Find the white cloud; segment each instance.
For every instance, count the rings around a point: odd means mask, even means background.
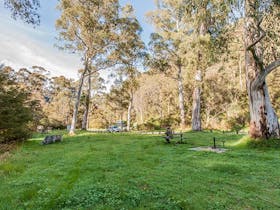
[[[73,78],[77,78],[77,73],[79,68],[81,68],[81,63],[78,55],[72,55],[65,52],[61,51],[54,47],[51,41],[55,35],[43,30],[36,28],[34,29],[29,26],[22,24],[24,25],[19,26],[19,23],[9,19],[5,19],[0,22],[0,63],[10,64],[9,65],[16,69],[24,67],[28,68],[35,65],[43,67],[51,72],[51,74],[55,76],[62,75]],[[1,14],[1,20],[3,17]]]
[[[41,66],[50,71],[53,76],[65,75],[64,76],[76,79],[78,78],[78,69],[82,68],[82,63],[80,60],[79,55],[70,54],[54,47],[54,37],[57,35],[54,27],[54,19],[49,17],[53,15],[52,13],[42,13],[42,19],[46,22],[35,28],[26,24],[19,20],[16,21],[11,18],[9,11],[3,8],[0,1],[0,65],[3,64],[10,66],[17,70],[20,68],[29,68],[33,66]],[[108,70],[100,72],[100,74],[105,80],[109,80],[108,76],[111,72]],[[58,2],[52,0],[51,7]],[[110,87],[112,82],[108,82],[107,87],[108,89]]]
[[[14,68],[26,67],[30,67],[36,65],[41,66],[51,71],[52,75],[64,75],[68,77],[75,78],[77,75],[77,71],[80,66],[80,62],[77,56],[68,55],[52,47],[46,46],[42,43],[36,42],[26,37],[18,36],[10,36],[4,33],[0,35],[0,60],[6,60],[10,63],[12,63]]]

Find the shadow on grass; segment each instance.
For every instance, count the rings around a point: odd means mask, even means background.
[[[232,146],[235,148],[239,148],[256,149],[266,150],[273,149],[280,149],[280,139],[252,139],[252,138],[248,136],[245,136],[239,140],[231,145]]]

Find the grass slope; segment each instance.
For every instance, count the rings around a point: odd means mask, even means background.
[[[25,143],[22,147],[18,148],[10,158],[4,162],[0,163],[0,209],[173,209],[280,209],[280,151],[272,149],[266,150],[240,148],[232,147],[229,152],[223,154],[189,151],[188,148],[196,146],[211,145],[213,136],[226,140],[229,146],[244,136],[240,135],[201,132],[203,133],[186,133],[188,144],[172,145],[165,144],[163,139],[157,136],[129,134],[99,134],[81,133],[74,137],[65,136],[63,143],[44,146],[39,144],[43,137],[37,136]]]

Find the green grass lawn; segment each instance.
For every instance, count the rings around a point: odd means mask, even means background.
[[[17,149],[7,160],[0,162],[0,209],[154,209],[280,209],[280,150],[272,149],[261,150],[236,147],[229,147],[243,137],[242,135],[203,132],[201,133],[185,133],[188,144],[165,144],[164,139],[158,136],[129,134],[101,134],[81,133],[74,137],[65,136],[63,142],[46,146],[39,145],[43,136],[36,136]],[[196,146],[211,145],[213,136],[227,141],[226,145],[230,150],[226,153],[220,154],[205,152],[188,151],[188,149]]]

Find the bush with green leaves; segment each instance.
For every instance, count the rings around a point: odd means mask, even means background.
[[[233,103],[227,112],[227,116],[226,120],[227,126],[230,130],[234,131],[238,134],[246,125],[249,121],[249,112],[241,105],[235,103],[234,105]]]
[[[230,129],[236,132],[237,134],[245,127],[246,123],[246,118],[242,116],[240,116],[233,118],[233,117],[228,119],[228,123],[230,127]]]
[[[164,118],[158,118],[156,119],[152,118],[147,121],[147,122],[142,124],[137,127],[138,130],[157,130],[166,129],[166,127],[174,126],[173,127],[179,126],[180,122],[180,119],[172,116],[168,116]]]
[[[30,136],[30,131],[27,124],[31,121],[32,117],[31,110],[27,106],[26,102],[28,97],[27,94],[19,89],[15,81],[11,78],[9,74],[5,73],[4,71],[0,71],[0,143],[7,143],[13,141],[22,141],[26,139]]]

